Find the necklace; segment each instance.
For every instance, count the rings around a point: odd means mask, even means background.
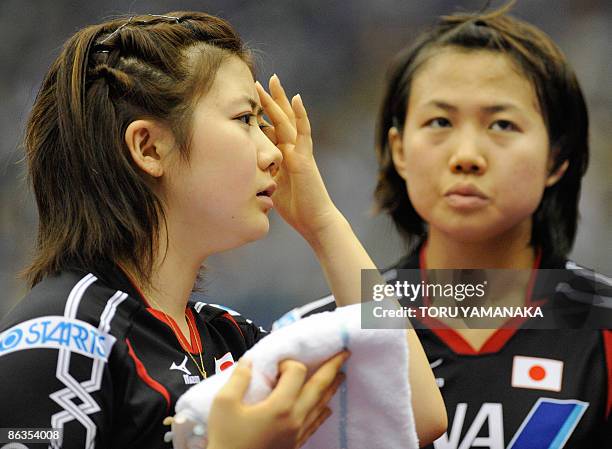
[[[203,349],[200,343],[199,349],[196,342],[196,350],[199,350],[199,354],[200,364],[198,364],[196,360],[193,356],[190,351],[184,351],[191,359],[202,376],[205,380],[207,377],[207,375],[203,361],[202,355]],[[152,298],[148,298],[164,315],[171,328],[175,334],[177,338],[182,347],[179,336],[181,334],[178,329],[175,329],[173,321],[158,303]],[[189,319],[185,313],[185,317],[190,331],[193,334],[197,343],[198,339],[194,336],[196,336],[196,330],[192,326]]]

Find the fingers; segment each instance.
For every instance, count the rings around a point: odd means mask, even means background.
[[[304,386],[300,395],[298,403],[296,403],[296,414],[300,417],[306,417],[314,409],[318,406],[322,407],[329,401],[345,377],[343,373],[339,373],[342,365],[349,356],[348,352],[344,351],[333,357],[322,365],[311,377]]]
[[[256,81],[256,88],[263,108],[270,119],[275,129],[276,139],[278,145],[289,144],[294,145],[296,137],[296,130],[288,116],[270,94],[268,94],[260,83]]]
[[[279,370],[280,376],[278,383],[268,398],[270,402],[280,401],[277,403],[293,404],[299,397],[307,375],[307,369],[304,364],[291,360],[286,360],[281,362]]]
[[[332,414],[331,409],[325,407],[310,423],[306,423],[302,430],[298,436],[297,443],[298,448],[304,445],[305,443],[316,431]]]
[[[236,364],[234,371],[224,386],[219,391],[217,394],[216,399],[223,399],[231,401],[235,400],[241,402],[249,386],[251,378],[251,371],[250,362],[242,359]]]
[[[168,426],[172,425],[173,421],[174,421],[174,417],[172,416],[166,416],[163,421],[163,425]]]
[[[308,411],[304,421],[303,429],[310,427],[318,418],[328,406],[329,402],[336,392],[341,384],[345,381],[346,376],[342,373],[339,373],[334,380],[331,386],[325,390],[324,394],[319,400],[313,408]]]
[[[295,149],[299,150],[312,152],[313,143],[312,143],[310,122],[308,118],[307,113],[300,95],[299,94],[293,97],[291,105],[295,113],[295,119],[297,135]]]
[[[273,98],[281,108],[286,115],[293,124],[295,121],[295,117],[293,109],[290,103],[283,87],[278,77],[275,73],[270,79],[269,83],[269,87],[270,93]]]

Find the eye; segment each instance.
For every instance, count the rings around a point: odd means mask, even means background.
[[[265,118],[261,117],[260,118],[258,121],[258,125],[261,130],[266,130],[266,129],[271,127],[271,126],[267,121]]]
[[[250,113],[246,113],[244,114],[239,116],[234,119],[238,120],[247,125],[250,126],[254,124],[253,122],[256,121],[256,117],[254,114]]]
[[[447,119],[443,117],[436,117],[426,122],[425,125],[427,127],[436,129],[439,128],[446,128],[451,126],[451,122]]]
[[[495,131],[518,131],[519,129],[514,123],[508,120],[498,120],[491,124],[490,129],[494,130]]]

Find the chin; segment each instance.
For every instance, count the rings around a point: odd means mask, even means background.
[[[256,225],[254,225],[248,234],[245,234],[244,240],[236,246],[240,246],[265,238],[269,232],[270,226],[268,219],[266,218],[264,223],[259,223]]]
[[[488,223],[481,221],[477,223],[469,223],[457,224],[450,226],[447,224],[438,228],[442,232],[448,235],[454,240],[464,243],[478,243],[495,240],[512,239],[524,234],[515,226],[508,226],[507,224],[493,223]]]

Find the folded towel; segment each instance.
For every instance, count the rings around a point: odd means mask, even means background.
[[[332,414],[303,447],[309,449],[406,449],[419,448],[414,421],[408,375],[408,349],[405,329],[361,329],[360,305],[353,305],[313,315],[277,330],[259,342],[242,356],[252,362],[252,380],[244,399],[244,403],[256,403],[267,397],[275,386],[279,362],[285,359],[299,360],[313,370],[323,362],[345,348],[350,350],[351,356],[344,366],[346,379],[330,402]],[[233,372],[232,367],[203,381],[186,392],[177,402],[175,421],[172,429],[175,449],[185,449],[195,427],[200,443],[192,447],[205,447],[206,424],[214,397]]]

